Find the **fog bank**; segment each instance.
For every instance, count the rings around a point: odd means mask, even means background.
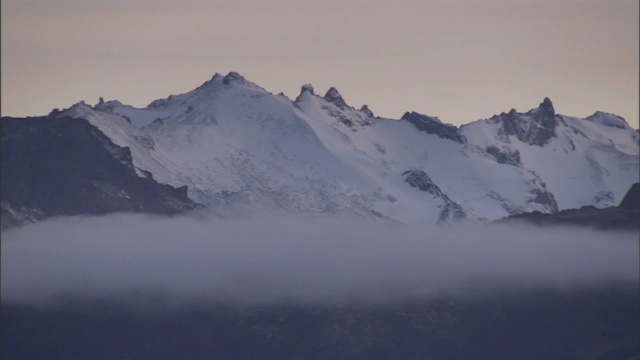
[[[638,234],[593,231],[576,229],[474,224],[447,227],[376,224],[352,218],[307,219],[275,216],[270,218],[234,220],[183,217],[165,218],[129,214],[90,218],[77,217],[55,219],[1,233],[1,298],[3,302],[37,305],[52,304],[66,297],[96,300],[138,301],[146,298],[153,302],[178,304],[201,303],[246,304],[298,303],[303,304],[388,303],[441,296],[485,296],[501,292],[540,289],[566,291],[618,284],[636,287],[639,281]]]

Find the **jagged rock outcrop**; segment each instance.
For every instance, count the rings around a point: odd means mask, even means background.
[[[325,100],[331,103],[344,110],[348,105],[347,105],[342,96],[335,87],[330,87],[326,93],[324,97]]]
[[[419,131],[423,131],[429,134],[434,134],[441,138],[451,140],[463,144],[466,142],[465,137],[458,132],[458,128],[452,125],[442,123],[438,118],[424,115],[414,112],[406,112],[401,119],[412,123]]]
[[[549,98],[545,98],[538,108],[529,111],[525,113],[520,113],[513,109],[508,113],[502,113],[491,118],[490,120],[496,122],[500,122],[502,127],[501,130],[505,139],[508,140],[507,136],[512,135],[516,136],[519,140],[530,145],[543,146],[549,141],[549,139],[556,136],[555,131],[557,124],[555,111],[552,103]]]
[[[368,105],[363,105],[359,111],[363,113],[367,116],[372,118],[374,117],[374,113],[369,109]]]
[[[546,208],[551,210],[550,213],[554,213],[558,211],[558,206],[554,196],[552,193],[543,188],[541,189],[537,188],[532,191],[533,196],[529,202],[542,205]]]
[[[435,198],[441,199],[445,203],[440,208],[441,210],[438,219],[438,223],[453,222],[458,222],[466,218],[467,214],[461,206],[450,199],[448,195],[442,192],[440,188],[436,185],[426,172],[419,170],[410,170],[402,173],[405,177],[405,181],[411,186],[423,191],[430,193]]]
[[[498,163],[502,164],[506,164],[514,166],[521,166],[520,152],[517,150],[511,151],[507,149],[502,149],[493,145],[486,148],[486,152],[494,158]]]

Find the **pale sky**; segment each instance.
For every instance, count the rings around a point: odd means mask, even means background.
[[[294,100],[303,84],[311,83],[319,95],[334,85],[350,105],[358,108],[366,103],[377,116],[398,118],[408,110],[439,117],[445,123],[460,125],[512,109],[526,111],[537,106],[545,96],[551,98],[558,113],[584,118],[599,109],[624,117],[634,129],[639,127],[639,0],[209,0],[1,0],[1,112],[3,116],[43,116],[55,108],[66,108],[79,101],[95,104],[100,96],[142,108],[155,99],[190,91],[218,73],[236,72],[273,93],[283,92]]]

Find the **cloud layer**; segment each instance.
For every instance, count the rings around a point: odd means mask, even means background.
[[[451,227],[375,224],[352,218],[326,218],[314,220],[286,217],[235,220],[200,217],[161,218],[138,215],[118,215],[98,218],[59,218],[3,233],[1,245],[1,298],[3,302],[43,305],[70,298],[135,302],[141,299],[159,303],[184,304],[189,303],[266,304],[290,302],[303,304],[388,303],[441,296],[486,296],[500,292],[542,288],[562,291],[622,284],[637,287],[639,270],[637,233],[594,232],[576,229],[520,227],[477,224]]]

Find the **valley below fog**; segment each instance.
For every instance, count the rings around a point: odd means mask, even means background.
[[[201,213],[174,217],[122,214],[99,217],[61,217],[2,232],[1,276],[3,357],[9,359],[55,358],[78,359],[148,358],[319,359],[343,358],[362,359],[388,358],[401,354],[403,359],[470,359],[482,354],[492,358],[594,359],[617,354],[636,354],[640,345],[638,231],[598,231],[581,228],[504,224],[412,225],[366,221],[358,217],[270,215],[229,219]]]

